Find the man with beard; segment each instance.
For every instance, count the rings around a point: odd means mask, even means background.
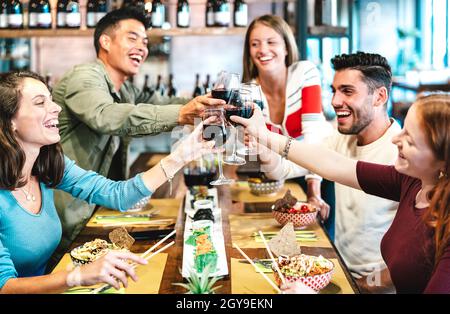
[[[109,12],[97,24],[94,35],[94,44],[97,55],[97,61],[76,66],[67,72],[55,86],[52,93],[53,99],[62,109],[59,118],[59,126],[64,154],[77,162],[78,166],[88,170],[92,170],[111,179],[120,180],[128,178],[127,159],[130,137],[152,135],[173,129],[177,125],[193,124],[194,118],[200,116],[207,105],[224,105],[224,101],[203,95],[190,100],[164,96],[139,90],[127,79],[139,73],[140,68],[148,55],[148,38],[146,29],[147,21],[143,11],[130,7]],[[55,203],[63,226],[63,236],[60,244],[49,265],[50,269],[67,250],[71,243],[86,224],[94,211],[94,206],[61,191],[55,191]]]
[[[353,159],[384,164],[394,164],[398,151],[391,139],[402,130],[395,120],[388,118],[387,107],[392,80],[391,68],[385,58],[377,54],[359,52],[355,54],[337,56],[331,60],[335,73],[331,88],[333,92],[332,104],[337,116],[337,132],[324,140],[325,146]],[[366,194],[361,191],[335,183],[336,206],[335,211],[335,244],[356,280],[361,292],[376,293],[384,293],[393,292],[393,286],[387,269],[380,252],[380,244],[382,237],[390,226],[396,211],[398,203]],[[266,149],[260,156],[269,177],[274,179],[298,177],[306,174],[306,170],[291,162],[283,159],[278,155],[267,153]],[[327,219],[327,207],[320,207],[322,219]],[[317,200],[321,200],[320,195],[316,195]]]

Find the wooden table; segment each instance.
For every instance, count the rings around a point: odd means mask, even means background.
[[[184,239],[183,238],[185,220],[184,207],[184,196],[187,190],[183,180],[182,172],[180,171],[176,178],[174,183],[176,187],[174,196],[179,202],[178,216],[175,227],[176,231],[175,245],[165,251],[168,256],[159,291],[160,294],[184,293],[186,291],[181,287],[172,285],[171,283],[184,282],[179,270],[182,264]],[[230,227],[229,214],[241,214],[248,205],[241,201],[232,201],[232,189],[228,186],[218,186],[219,206],[222,210],[222,222],[228,266],[231,274],[231,258],[242,259],[242,257],[238,251],[232,247],[232,239],[230,231]],[[327,239],[329,243],[328,247],[302,247],[302,253],[310,255],[322,255],[327,258],[338,260],[344,272],[346,278],[354,293],[358,293],[358,289],[333,244]],[[107,238],[108,231],[94,228],[87,226],[80,234],[73,243],[72,248],[87,241],[93,240],[94,236],[99,237]],[[152,154],[142,154],[133,165],[131,169],[131,175],[143,171],[148,168],[147,162],[152,158]],[[157,240],[137,240],[133,246],[132,251],[136,253],[142,253],[152,245]],[[216,284],[223,285],[218,292],[225,294],[231,294],[231,275],[227,275]],[[267,255],[264,248],[251,248],[244,250],[249,256],[263,258]],[[231,166],[225,166],[224,171],[226,176],[231,178],[238,179],[236,172],[237,167]],[[161,202],[168,197],[168,190],[164,184],[160,192],[159,188],[153,196],[155,198],[162,198]]]

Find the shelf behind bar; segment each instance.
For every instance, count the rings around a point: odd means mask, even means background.
[[[308,36],[311,37],[319,37],[317,38],[326,37],[344,37],[348,36],[347,27],[331,26],[324,25],[322,26],[316,26],[308,27]]]
[[[222,27],[202,27],[198,28],[183,28],[161,29],[157,29],[155,28],[147,30],[147,34],[151,37],[176,36],[231,36],[240,35],[244,36],[246,28]],[[12,30],[9,29],[5,30],[0,30],[0,38],[19,38],[42,37],[85,37],[87,36],[92,37],[94,33],[94,29],[28,29]]]

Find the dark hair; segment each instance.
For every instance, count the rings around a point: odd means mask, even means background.
[[[450,243],[450,93],[434,93],[418,98],[415,103],[417,107],[417,113],[420,124],[426,135],[427,141],[437,160],[444,161],[444,167],[441,171],[437,184],[432,189],[427,196],[430,200],[430,205],[424,217],[427,224],[435,229],[435,265],[436,267],[445,251]]]
[[[136,20],[142,23],[146,29],[148,27],[148,23],[145,15],[142,9],[140,9],[133,7],[126,7],[111,11],[104,16],[104,17],[100,19],[96,26],[94,34],[94,44],[97,56],[100,50],[100,45],[99,40],[101,35],[107,32],[111,29],[117,27],[118,23],[123,20],[132,19]]]
[[[390,94],[392,83],[392,73],[391,68],[386,58],[378,54],[367,53],[363,52],[358,52],[354,54],[344,54],[335,56],[331,61],[332,64],[335,71],[346,69],[352,69],[360,71],[362,74],[363,80],[367,85],[371,94],[378,88],[384,86],[387,90],[389,96]]]
[[[29,78],[40,81],[45,84],[45,80],[37,74],[29,71],[14,71],[6,73],[0,74],[0,149],[1,153],[0,170],[0,188],[11,190],[24,186],[27,179],[22,177],[22,171],[26,158],[25,153],[16,139],[15,133],[12,127],[12,120],[18,111],[22,97],[21,91],[23,86],[24,79]],[[36,175],[39,180],[51,187],[55,187],[62,179],[64,171],[64,158],[61,145],[58,143],[50,145],[43,146],[32,169],[32,175]]]
[[[283,39],[286,46],[287,54],[285,61],[286,68],[295,62],[299,60],[298,48],[294,36],[290,27],[281,17],[273,15],[264,15],[254,19],[249,26],[246,33],[244,46],[243,59],[243,82],[247,82],[257,77],[258,75],[258,71],[250,56],[250,34],[258,23],[262,24],[271,28],[279,34]]]

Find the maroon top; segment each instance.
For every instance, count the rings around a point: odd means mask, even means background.
[[[383,237],[381,244],[381,252],[384,260],[390,272],[391,277],[398,293],[450,293],[450,245],[447,246],[445,252],[434,271],[434,256],[435,252],[434,237],[434,229],[426,225],[422,217],[426,209],[419,209],[415,207],[415,198],[421,187],[421,180],[397,172],[394,167],[358,161],[357,166],[357,176],[359,184],[364,192],[399,202],[398,210],[391,226]]]

